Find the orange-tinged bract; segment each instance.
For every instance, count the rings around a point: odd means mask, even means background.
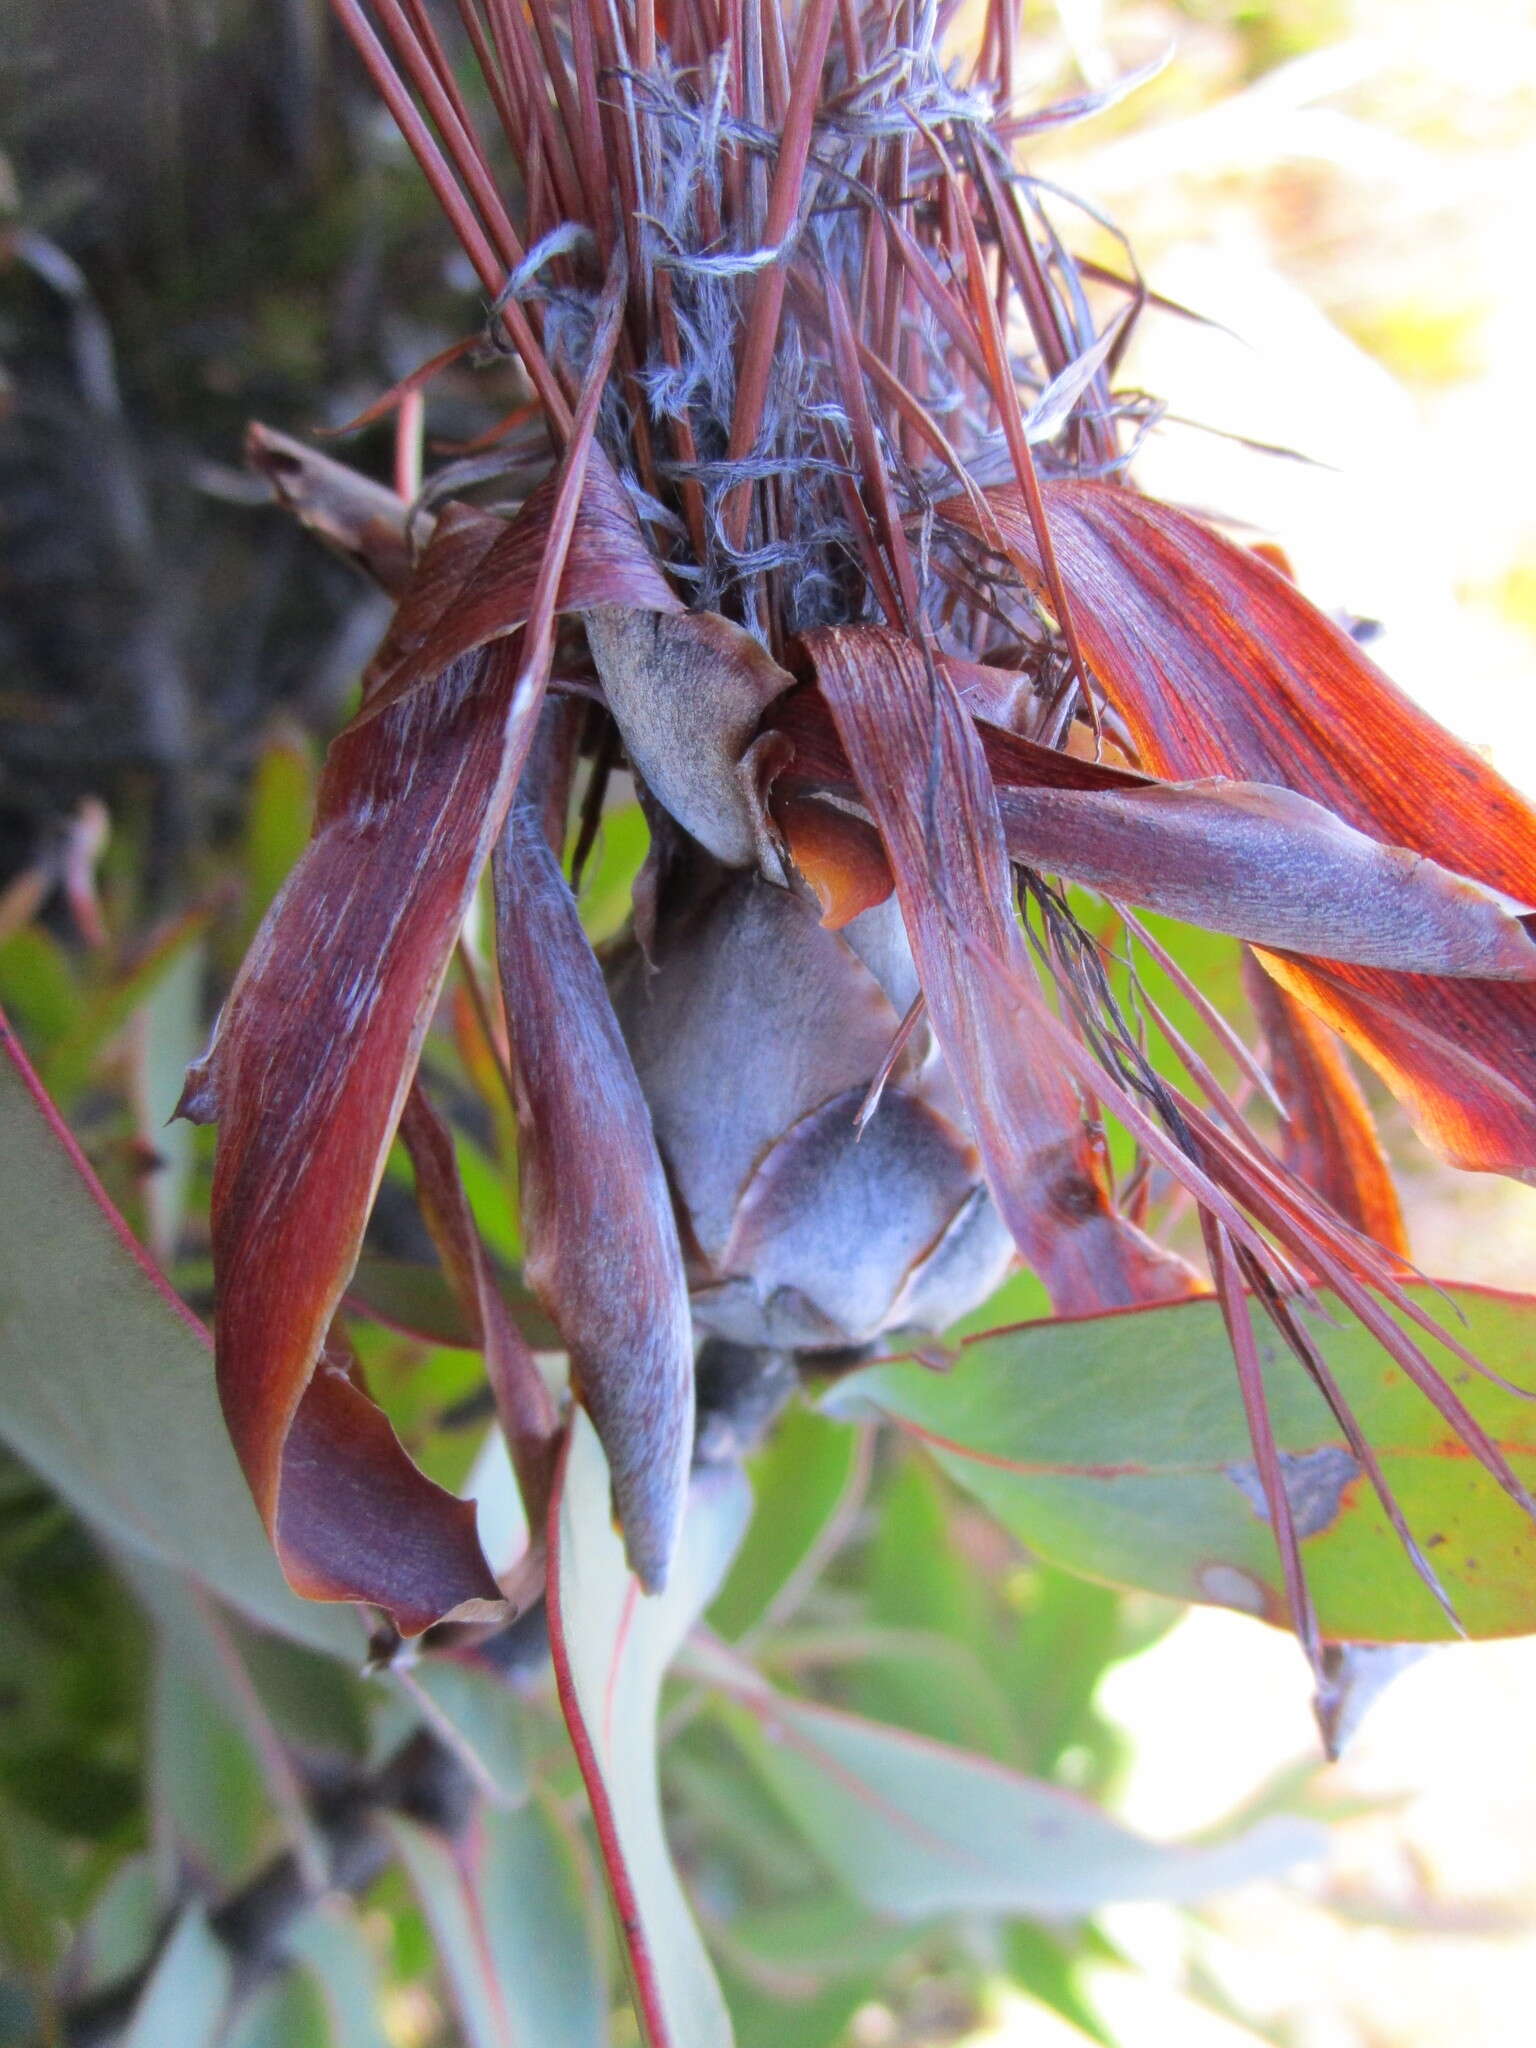
[[[950,12],[805,0],[798,9],[461,0],[482,93],[424,9],[332,1],[451,222],[490,306],[488,334],[521,363],[531,397],[506,428],[503,493],[410,521],[378,489],[258,429],[252,452],[301,519],[392,591],[398,605],[355,719],[331,751],[314,839],[253,947],[188,1106],[220,1121],[215,1243],[218,1374],[248,1479],[296,1584],[369,1601],[407,1632],[444,1613],[486,1617],[497,1593],[461,1509],[416,1474],[336,1348],[332,1326],[479,874],[494,848],[504,1045],[496,1045],[518,1126],[527,1278],[559,1332],[607,1461],[631,1565],[649,1589],[665,1580],[683,1510],[695,1413],[691,1353],[703,1337],[779,1357],[941,1331],[1018,1258],[1058,1313],[1219,1295],[1283,1566],[1290,1617],[1321,1667],[1250,1305],[1311,1376],[1426,1581],[1435,1581],[1297,1311],[1323,1282],[1387,1349],[1472,1453],[1523,1504],[1515,1475],[1417,1342],[1435,1328],[1404,1287],[1401,1222],[1370,1119],[1331,1026],[1398,1091],[1428,1141],[1460,1163],[1536,1175],[1536,819],[1266,562],[1191,515],[1151,503],[1129,465],[1149,403],[1115,389],[1117,364],[1152,301],[1136,275],[1077,264],[1057,195],[1028,175],[1030,133],[1093,111],[1093,94],[1062,109],[1014,97],[1015,20],[992,0],[977,53],[945,53]],[[1088,928],[1065,885],[1097,890],[1139,932],[1135,905],[1249,942],[1272,1078],[1212,1016],[1247,1085],[1277,1094],[1288,1119],[1276,1150]],[[484,1339],[534,1517],[542,1515],[557,1423],[421,1114],[407,1120],[428,1220]],[[633,778],[652,832],[627,931],[599,962],[562,862],[568,832],[589,849],[615,773]],[[1191,1196],[1201,1225],[1182,1253],[1160,1241],[1153,1196]],[[400,1501],[397,1554],[385,1518],[351,1541],[355,1503]],[[1147,1053],[1148,1018],[1183,1061],[1178,1083]],[[1102,1124],[1129,1133],[1134,1163],[1117,1180]]]

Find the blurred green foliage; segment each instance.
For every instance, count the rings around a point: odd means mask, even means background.
[[[105,2011],[113,2037],[199,2039],[228,2009],[236,2041],[499,2043],[496,1981],[534,1999],[517,2041],[625,2040],[627,2023],[579,1787],[537,1639],[509,1685],[469,1666],[429,1662],[369,1678],[304,1648],[280,1631],[316,1641],[306,1608],[269,1589],[271,1561],[234,1478],[207,1380],[193,1403],[179,1378],[168,1387],[154,1456],[223,1473],[243,1531],[210,1536],[219,1496],[184,1490],[141,1523],[120,1446],[61,1448],[62,1501],[8,1457],[0,1503],[0,1803],[5,1807],[2,2040],[87,2039]],[[820,1834],[826,1799],[907,1736],[940,1742],[960,1773],[1006,1769],[1009,1800],[1112,1795],[1119,1751],[1093,1700],[1103,1670],[1153,1640],[1178,1609],[1071,1581],[1032,1559],[913,1453],[800,1402],[753,1461],[751,1530],[707,1617],[710,1631],[663,1698],[662,1787],[671,1846],[729,1994],[740,2041],[832,2048],[860,2006],[947,2016],[939,2038],[959,2037],[1009,1979],[1093,2030],[1075,1959],[1097,1951],[1080,1900],[1186,1881],[1173,1860],[1095,1818],[1088,1879],[1067,1855],[1036,1856],[1011,1821],[997,1837],[998,1876],[954,1879],[946,1851],[893,1864],[872,1836],[862,1865]],[[207,1149],[199,1137],[173,1213],[153,1193],[172,1169],[141,1117],[145,1011],[164,985],[135,949],[91,948],[28,925],[0,946],[0,986],[41,1069],[64,1076],[64,1105],[140,1230],[160,1216],[172,1277],[195,1298],[206,1282]],[[426,1468],[487,1498],[492,1555],[522,1540],[495,1458],[477,1355],[358,1316],[352,1329],[373,1388]],[[308,778],[294,734],[281,732],[252,778],[248,822],[219,903],[182,944],[202,965],[186,1004],[204,1013],[232,932],[246,927]],[[84,1237],[63,1242],[72,1306],[52,1324],[60,1355],[112,1354],[125,1383],[71,1412],[96,1431],[118,1401],[127,1438],[159,1365],[150,1323],[136,1352],[93,1264],[107,1243],[82,1209]],[[793,1708],[815,1734],[863,1744],[823,1776],[782,1781],[762,1731]],[[429,1276],[424,1237],[405,1183],[386,1193],[379,1230],[391,1271]],[[485,1129],[484,1172],[469,1190],[488,1239],[504,1246],[515,1168]],[[450,1030],[437,1032],[433,1070],[473,1112],[475,1081]],[[590,881],[595,918],[607,917],[609,859],[633,863],[622,829]],[[10,1126],[12,1164],[41,1200],[48,1178],[17,1149],[32,1126]],[[0,1432],[48,1436],[48,1407],[0,1415]],[[1049,1930],[1004,1903],[1021,1883],[1020,1899],[1064,1900]],[[400,1763],[426,1742],[439,1785],[424,1790]],[[185,1371],[198,1372],[195,1341],[161,1325],[160,1353],[189,1346]],[[488,1979],[474,1933],[480,1915],[498,1963]],[[753,1670],[773,1685],[771,1696],[728,1691]],[[328,1865],[327,1897],[304,1903]]]

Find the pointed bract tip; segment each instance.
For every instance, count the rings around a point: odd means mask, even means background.
[[[632,1546],[626,1542],[626,1558],[644,1594],[655,1597],[666,1590],[670,1568],[670,1556],[658,1555],[643,1547]]]
[[[610,1469],[612,1522],[623,1542],[628,1565],[644,1592],[653,1596],[665,1590],[681,1535],[687,1488],[686,1468],[671,1474],[664,1469],[669,1461],[660,1456],[654,1465],[638,1475],[627,1469],[621,1448],[615,1469]]]
[[[210,1057],[189,1065],[181,1093],[168,1121],[184,1120],[196,1125],[211,1125],[217,1122],[219,1110],[216,1080]]]

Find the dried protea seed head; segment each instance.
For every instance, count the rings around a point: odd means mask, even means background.
[[[1401,1232],[1367,1114],[1325,1031],[1342,1034],[1453,1163],[1536,1178],[1536,815],[1487,765],[1412,707],[1273,562],[1126,482],[1155,401],[1114,387],[1132,324],[1156,303],[1131,268],[1073,257],[1059,193],[1026,170],[1029,137],[1103,102],[1019,103],[1013,10],[992,8],[970,72],[951,59],[952,10],[806,3],[770,49],[720,9],[542,9],[462,13],[517,174],[502,183],[427,9],[333,3],[450,218],[534,397],[493,458],[516,514],[446,503],[464,468],[428,486],[436,528],[266,436],[254,452],[294,510],[401,599],[353,724],[329,752],[313,844],[258,936],[190,1105],[220,1117],[212,1212],[220,1391],[247,1477],[296,1585],[385,1607],[402,1632],[485,1605],[494,1589],[464,1506],[420,1475],[331,1353],[331,1331],[481,867],[499,838],[498,949],[516,1102],[527,1274],[572,1357],[572,1385],[601,1437],[633,1567],[659,1588],[683,1518],[699,1376],[707,1388],[704,1462],[721,1442],[722,1346],[845,1353],[904,1323],[944,1325],[988,1292],[1016,1246],[1062,1316],[1219,1294],[1290,1611],[1320,1673],[1322,1646],[1270,1413],[1255,1309],[1319,1390],[1428,1590],[1451,1606],[1302,1316],[1314,1281],[1333,1288],[1498,1485],[1535,1514],[1527,1489],[1420,1339],[1475,1360],[1403,1287]],[[550,682],[584,699],[583,843],[597,827],[609,770],[626,762],[647,800],[655,844],[634,899],[635,946],[602,979],[563,872],[564,801],[536,806],[523,768]],[[1205,999],[1126,906],[1156,909],[1245,939],[1284,998],[1261,1006],[1291,1135],[1275,1159],[1209,1063],[1135,979],[1143,953],[1199,1008]],[[518,1364],[452,1187],[435,1205],[495,1375]],[[1199,1212],[1204,1270],[1144,1233],[1155,1167]],[[1105,894],[1135,951],[1116,951],[1048,877]],[[559,622],[588,616],[592,677],[565,672]],[[1136,1159],[1118,1184],[1098,1123],[1116,1118]],[[1216,1013],[1199,1012],[1256,1085],[1270,1086]],[[396,389],[383,410],[471,347],[461,340]],[[549,1448],[536,1398],[530,1451]]]
[[[894,903],[867,912],[842,932],[826,930],[804,897],[753,874],[712,871],[702,888],[674,892],[659,916],[652,963],[634,946],[614,961],[609,983],[679,1203],[697,1328],[739,1344],[821,1352],[862,1345],[899,1326],[940,1329],[984,1299],[1007,1270],[1013,1246],[984,1186],[978,1152],[962,1123],[948,1076],[921,1026],[906,1042],[873,1115],[860,1127],[859,1111],[885,1064],[916,983]]]

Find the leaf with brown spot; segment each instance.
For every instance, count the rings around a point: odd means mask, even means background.
[[[867,807],[883,840],[932,1023],[981,1150],[988,1183],[1015,1240],[1064,1312],[1188,1293],[1194,1278],[1179,1259],[1158,1249],[1109,1205],[1073,1085],[1043,1045],[1026,1040],[1005,979],[1032,980],[1030,963],[1011,906],[1009,872],[1001,825],[982,745],[952,686],[909,641],[878,628],[818,630],[805,643]],[[977,971],[973,951],[1005,968],[1006,975]]]
[[[1404,697],[1351,640],[1267,564],[1185,514],[1109,484],[1062,480],[1044,487],[1058,561],[1088,660],[1149,768],[1178,777],[1222,775],[1281,784],[1313,797],[1367,835],[1427,856],[1520,902],[1536,900],[1536,820],[1529,805],[1483,761]],[[1458,1165],[1536,1178],[1536,986],[1331,965],[1265,954],[1264,966],[1353,1045],[1404,1101],[1425,1140]],[[996,489],[986,499],[1009,556],[1037,591],[1045,588],[1038,545],[1024,502],[1013,489]],[[980,532],[972,504],[958,496],[941,509],[956,525]]]
[[[975,1336],[944,1375],[914,1363],[882,1363],[840,1380],[823,1405],[844,1417],[880,1413],[892,1420],[1036,1554],[1080,1575],[1183,1599],[1232,1606],[1291,1626],[1270,1504],[1260,1475],[1221,1305],[1207,1299],[1088,1319],[1033,1323]],[[1530,1633],[1536,1626],[1536,1539],[1529,1516],[1331,1289],[1312,1306],[1292,1305],[1413,1531],[1424,1545],[1467,1633],[1476,1638]],[[1245,1306],[1262,1373],[1280,1474],[1323,1639],[1355,1643],[1451,1640],[1458,1628],[1418,1569],[1326,1395],[1283,1347],[1250,1297]],[[1536,1343],[1536,1299],[1455,1285],[1448,1291],[1464,1337],[1491,1363],[1525,1375]],[[1536,1478],[1531,1402],[1485,1379],[1464,1387],[1478,1423],[1522,1479]],[[1429,1345],[1434,1371],[1460,1377],[1457,1355],[1446,1345]],[[1439,1300],[1439,1290],[1413,1286],[1412,1305]],[[1409,1317],[1396,1310],[1385,1327],[1409,1335]]]

